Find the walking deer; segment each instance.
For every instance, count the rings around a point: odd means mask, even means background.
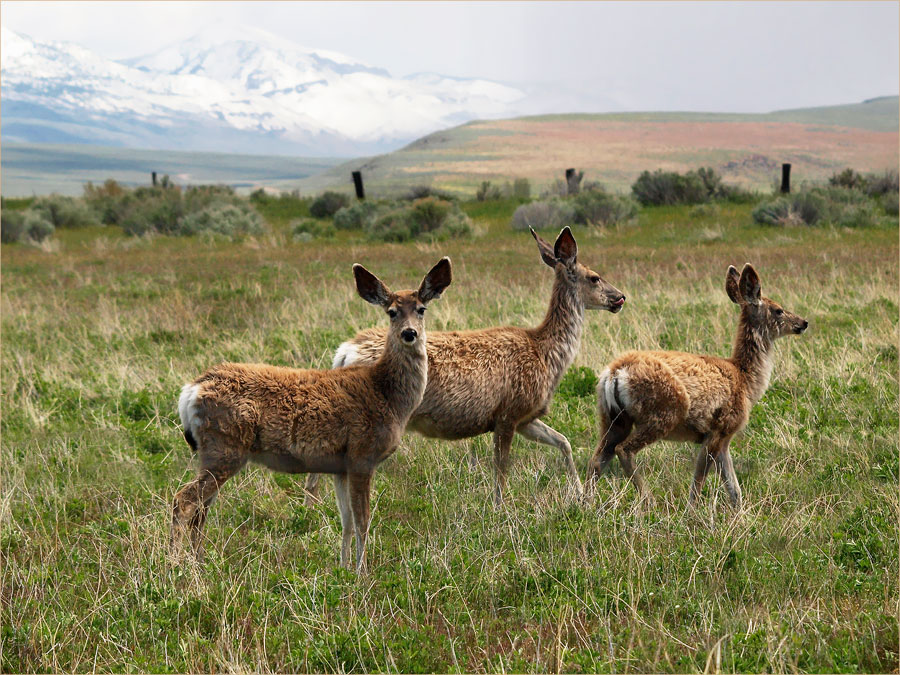
[[[626,353],[614,360],[601,374],[597,388],[601,439],[588,468],[588,493],[613,456],[617,456],[625,472],[642,496],[652,501],[634,465],[634,457],[640,449],[660,439],[687,441],[701,444],[690,492],[690,504],[696,503],[710,467],[714,463],[735,508],[740,508],[742,495],[729,452],[731,438],[746,426],[751,408],[768,387],[774,359],[773,342],[784,335],[804,333],[809,322],[783,309],[779,304],[761,295],[758,274],[748,262],[740,274],[730,265],[726,277],[726,293],[742,309],[731,359],[669,351],[639,351]]]
[[[581,338],[585,309],[603,309],[616,313],[624,306],[625,296],[596,273],[577,261],[577,245],[570,229],[565,227],[552,246],[533,231],[542,260],[556,272],[549,308],[543,321],[537,328],[499,327],[480,330],[429,333],[428,345],[429,377],[422,402],[411,418],[407,427],[428,437],[458,440],[493,431],[496,479],[495,502],[502,502],[512,438],[516,432],[527,438],[559,449],[563,455],[570,481],[579,495],[582,489],[568,440],[538,419],[548,412],[552,396],[566,370],[575,358]],[[385,330],[370,329],[341,344],[336,353],[334,367],[373,362],[385,344]],[[312,474],[307,481],[308,500],[316,499],[318,477]]]
[[[189,529],[195,553],[200,554],[202,528],[209,508],[222,485],[250,460],[284,473],[316,472],[333,474],[336,496],[342,524],[341,564],[349,566],[350,544],[355,529],[357,570],[365,572],[365,549],[370,517],[370,487],[374,469],[396,450],[408,419],[423,397],[427,376],[424,318],[426,306],[451,284],[450,258],[442,258],[424,278],[418,290],[391,292],[380,280],[357,263],[353,268],[358,294],[369,303],[383,307],[391,321],[379,354],[371,363],[337,370],[302,370],[255,364],[223,363],[212,368],[183,388],[178,405],[186,440],[199,456],[199,471],[195,479],[178,491],[173,504],[172,545],[174,551]]]

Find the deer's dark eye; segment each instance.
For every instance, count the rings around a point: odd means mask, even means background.
[[[420,307],[416,310],[419,316],[424,316],[426,309],[425,307]]]
[[[774,314],[779,317],[783,315],[784,313],[783,309],[782,309],[779,308],[774,310]]]
[[[398,313],[396,309],[391,308],[387,310],[388,316],[392,319],[396,317]]]
[[[598,276],[592,276],[591,278],[590,276],[590,281],[595,284],[599,284],[600,280],[600,277]]]

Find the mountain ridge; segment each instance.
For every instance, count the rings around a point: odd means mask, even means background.
[[[4,26],[2,30],[2,139],[29,142],[62,141],[166,149],[353,156],[395,149],[423,134],[470,119],[509,115],[512,104],[526,95],[514,87],[481,79],[466,79],[441,76],[394,78],[387,71],[333,51],[305,47],[258,29],[208,28],[192,37],[143,56],[115,62],[71,42],[37,42]]]

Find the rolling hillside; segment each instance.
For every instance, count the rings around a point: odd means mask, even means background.
[[[347,162],[299,182],[302,192],[315,192],[335,186],[349,189],[350,172],[361,168],[368,190],[373,194],[390,192],[410,185],[431,184],[456,191],[470,191],[483,180],[501,181],[526,176],[539,188],[562,176],[567,166],[585,170],[587,180],[599,180],[615,189],[626,190],[641,171],[660,168],[683,171],[703,165],[715,166],[729,181],[753,188],[768,188],[780,173],[781,162],[791,162],[796,180],[821,180],[849,165],[860,171],[879,171],[898,166],[898,96],[876,98],[859,104],[779,111],[765,114],[637,113],[550,115],[494,121],[477,121],[428,135],[393,153]]]
[[[472,122],[427,135],[395,152],[355,160],[114,148],[83,145],[2,144],[2,195],[13,196],[50,193],[80,194],[85,181],[101,182],[110,177],[127,184],[147,184],[150,171],[169,174],[179,184],[226,183],[245,190],[265,186],[311,194],[327,189],[352,190],[351,171],[362,169],[368,195],[379,196],[406,190],[413,185],[430,184],[458,192],[471,193],[482,180],[501,182],[518,177],[529,177],[536,192],[562,175],[567,166],[585,170],[587,180],[600,180],[611,188],[626,191],[640,172],[659,168],[683,171],[703,165],[714,166],[728,181],[754,188],[768,188],[779,175],[781,162],[792,162],[794,181],[823,180],[847,165],[862,171],[879,171],[898,166],[898,97],[883,97],[858,104],[782,111],[764,114],[654,113],[572,114]]]

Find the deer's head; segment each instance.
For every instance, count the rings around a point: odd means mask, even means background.
[[[550,267],[564,272],[564,278],[580,298],[585,309],[604,309],[614,313],[620,311],[625,302],[625,296],[616,288],[604,280],[599,274],[577,261],[577,244],[569,226],[562,229],[553,246],[543,239],[532,229],[531,233],[536,241],[542,260]]]
[[[734,266],[729,266],[726,278],[726,291],[730,299],[741,307],[742,312],[741,317],[756,334],[771,341],[786,335],[803,333],[809,325],[808,321],[786,310],[776,302],[761,295],[760,279],[752,264],[746,263],[740,275]]]
[[[449,257],[443,257],[428,273],[417,290],[391,292],[384,283],[360,264],[353,264],[353,270],[359,295],[369,303],[380,306],[385,310],[390,320],[388,339],[405,347],[424,353],[425,343],[425,333],[424,318],[427,306],[432,300],[437,299],[451,282],[451,264]]]

